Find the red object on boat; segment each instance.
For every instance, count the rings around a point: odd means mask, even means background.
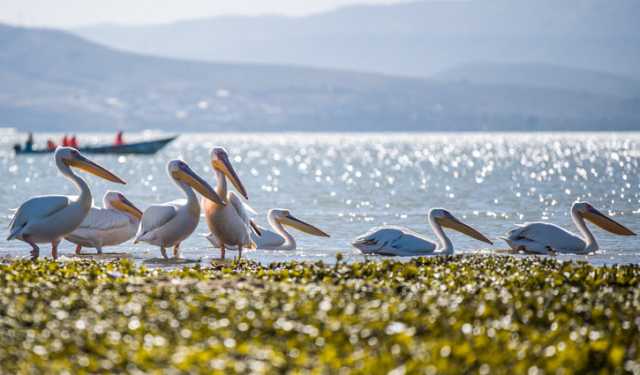
[[[123,132],[122,131],[118,131],[114,144],[114,145],[119,146],[124,144],[123,136]]]

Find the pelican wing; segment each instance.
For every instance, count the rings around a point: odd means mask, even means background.
[[[261,226],[258,226],[261,232],[260,236],[252,232],[251,235],[252,239],[256,244],[258,249],[265,249],[276,248],[284,244],[285,240],[281,235],[271,230],[265,228]]]
[[[585,248],[586,244],[581,238],[559,226],[550,223],[538,222],[527,223],[514,229],[507,233],[507,238],[505,239],[510,246],[516,250],[523,249],[527,251],[539,253],[547,253],[551,251],[560,252],[580,252]]]
[[[250,206],[246,205],[238,195],[234,191],[230,191],[227,198],[229,203],[231,203],[232,207],[234,208],[238,215],[248,227],[250,219],[248,212],[255,212]]]
[[[25,227],[30,220],[36,220],[46,218],[67,207],[71,202],[72,197],[56,195],[50,195],[46,196],[39,196],[29,199],[20,206],[13,217],[10,224],[10,239],[15,237],[19,233],[21,229]]]
[[[175,217],[177,213],[177,208],[171,204],[165,204],[161,205],[153,205],[149,207],[144,211],[138,233],[136,236],[136,240],[140,239],[151,232],[163,226]]]
[[[93,207],[89,212],[89,213],[80,225],[79,229],[84,229],[107,230],[127,227],[130,223],[129,217],[115,210]]]
[[[390,227],[378,227],[371,230],[358,238],[353,242],[353,246],[359,249],[366,254],[373,253],[383,255],[403,255],[407,256],[432,253],[435,248],[435,244],[418,234],[406,228]]]

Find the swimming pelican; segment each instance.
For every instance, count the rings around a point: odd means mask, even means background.
[[[437,244],[428,240],[419,234],[408,229],[391,226],[377,227],[355,239],[352,245],[365,254],[372,254],[396,256],[439,255],[453,255],[453,245],[442,229],[442,227],[453,229],[485,243],[492,244],[490,240],[476,230],[461,222],[445,209],[432,209],[428,215],[428,220],[438,239]]]
[[[571,208],[571,217],[583,238],[553,224],[543,222],[525,223],[507,233],[507,237],[502,237],[513,250],[540,254],[559,253],[566,253],[587,254],[598,250],[598,245],[593,235],[586,225],[584,219],[588,220],[605,230],[615,234],[627,236],[635,235],[635,233],[594,208],[589,202],[575,202]]]
[[[81,254],[82,246],[96,248],[98,254],[102,254],[102,248],[106,246],[114,246],[125,242],[134,237],[136,233],[143,213],[121,193],[113,191],[107,191],[103,198],[103,208],[92,207],[82,223],[78,228],[71,233],[65,236],[65,239],[77,245],[76,250],[76,254]]]
[[[184,192],[187,198],[170,202],[150,206],[144,211],[134,244],[141,241],[160,247],[162,256],[167,259],[166,247],[173,247],[174,258],[179,258],[179,244],[192,234],[199,222],[200,208],[197,197],[193,190],[194,189],[207,198],[221,205],[225,204],[209,184],[193,172],[187,164],[180,160],[171,160],[167,166],[169,175]]]
[[[214,147],[211,152],[211,164],[216,175],[216,192],[230,204],[223,205],[208,199],[203,198],[202,203],[205,213],[205,218],[210,231],[208,238],[215,236],[221,246],[221,259],[224,259],[226,246],[237,247],[240,259],[243,247],[255,248],[255,244],[252,239],[250,233],[252,229],[260,234],[259,230],[249,217],[244,204],[239,196],[232,191],[227,191],[227,177],[244,198],[248,199],[247,193],[229,160],[226,150],[220,147]]]
[[[55,152],[54,157],[57,168],[65,177],[73,182],[80,192],[79,196],[50,195],[33,197],[25,202],[19,207],[10,224],[10,234],[6,240],[18,239],[28,243],[32,248],[31,254],[33,259],[39,258],[39,243],[51,243],[52,258],[57,259],[57,247],[63,237],[72,232],[80,225],[87,215],[92,205],[92,197],[91,192],[85,180],[75,174],[71,168],[76,168],[113,182],[125,184],[122,179],[85,157],[77,149],[66,147],[58,147]]]
[[[323,237],[330,237],[329,235],[316,227],[301,220],[291,215],[290,211],[285,209],[272,209],[268,211],[267,220],[274,231],[258,226],[258,230],[262,233],[258,235],[253,232],[251,234],[252,239],[256,245],[256,249],[271,250],[296,250],[296,242],[294,238],[283,226],[286,225],[311,235]],[[209,241],[216,247],[219,247],[219,242],[215,236],[208,236]]]

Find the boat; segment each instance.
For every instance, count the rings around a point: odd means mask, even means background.
[[[154,154],[178,137],[178,136],[169,137],[150,141],[137,142],[124,144],[120,145],[89,146],[77,148],[81,153],[95,154]],[[17,143],[14,147],[15,154],[45,154],[54,152],[56,150],[48,149],[37,149],[27,150]]]

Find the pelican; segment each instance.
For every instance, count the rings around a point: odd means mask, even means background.
[[[605,230],[618,235],[629,236],[635,235],[635,233],[594,208],[589,202],[575,202],[571,208],[571,216],[582,237],[553,224],[542,222],[525,223],[507,233],[507,237],[502,237],[513,250],[539,254],[564,253],[587,254],[598,250],[598,245],[594,236],[587,227],[584,218]]]
[[[210,231],[208,238],[216,237],[220,246],[222,260],[225,256],[225,248],[238,248],[240,259],[242,255],[242,247],[255,248],[255,244],[251,237],[251,229],[260,234],[259,230],[249,217],[244,204],[239,196],[232,191],[227,191],[227,177],[242,196],[248,200],[247,193],[229,160],[227,152],[224,148],[214,147],[211,152],[211,164],[216,176],[216,193],[230,204],[224,205],[203,197],[202,204],[205,214],[205,218]]]
[[[103,198],[103,208],[92,207],[82,223],[78,228],[71,233],[65,236],[65,239],[77,245],[76,250],[76,254],[81,254],[82,246],[96,248],[98,254],[102,254],[102,248],[106,246],[113,246],[118,245],[127,241],[135,236],[140,220],[142,216],[142,212],[121,193],[113,191],[107,191]]]
[[[303,221],[291,215],[290,211],[285,209],[270,209],[267,215],[267,219],[273,231],[258,226],[258,230],[262,234],[258,235],[254,232],[251,233],[252,240],[256,245],[256,249],[269,250],[296,250],[296,242],[294,238],[283,226],[286,225],[311,235],[323,237],[330,237],[328,234],[314,226]],[[219,247],[219,242],[215,236],[208,236],[209,241],[216,247]]]
[[[395,256],[438,255],[453,255],[453,246],[450,240],[443,231],[442,227],[453,229],[485,243],[492,244],[492,242],[479,232],[471,227],[461,222],[445,209],[432,209],[428,215],[428,220],[438,239],[438,243],[432,242],[417,233],[405,228],[391,226],[377,227],[355,239],[352,245],[365,254],[373,254]]]
[[[190,236],[199,224],[200,208],[194,189],[208,199],[224,206],[224,203],[209,184],[200,177],[184,162],[180,160],[173,160],[168,163],[168,172],[170,176],[187,197],[186,201],[180,200],[150,206],[144,211],[138,231],[133,244],[141,241],[160,247],[162,256],[167,259],[166,247],[173,247],[174,258],[180,258],[179,248],[180,243]]]
[[[73,182],[80,192],[80,196],[50,195],[33,197],[25,202],[19,207],[10,224],[10,233],[6,240],[18,239],[28,243],[32,248],[31,255],[33,260],[39,257],[39,243],[51,243],[52,258],[56,259],[58,245],[63,237],[72,232],[80,225],[87,215],[92,205],[92,197],[91,192],[85,180],[73,172],[72,167],[85,171],[112,182],[126,184],[123,180],[99,165],[91,161],[74,148],[64,147],[58,147],[55,152],[54,157],[57,168],[65,177]]]

